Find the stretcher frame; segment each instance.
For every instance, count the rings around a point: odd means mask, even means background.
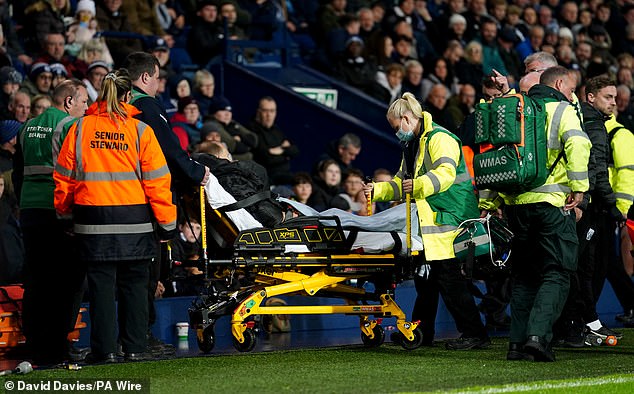
[[[199,349],[205,353],[211,352],[215,344],[214,324],[220,317],[230,315],[233,344],[238,351],[245,352],[253,350],[257,342],[253,315],[276,315],[341,314],[358,316],[362,342],[367,347],[379,347],[385,341],[385,333],[381,324],[383,318],[396,318],[396,327],[402,335],[397,342],[410,351],[422,345],[422,332],[418,326],[419,322],[410,322],[394,298],[394,290],[399,282],[412,276],[418,253],[409,250],[405,258],[393,253],[365,254],[350,252],[350,244],[344,234],[338,218],[332,217],[312,220],[317,221],[332,220],[336,225],[293,227],[285,223],[273,229],[264,228],[238,231],[230,220],[220,210],[205,208],[205,200],[201,197],[201,230],[206,234],[207,221],[211,222],[214,230],[233,245],[232,258],[205,260],[205,270],[210,284],[219,280],[232,281],[239,276],[247,279],[248,285],[235,290],[218,291],[213,287],[208,295],[199,297],[189,309],[190,328],[196,331]],[[265,306],[266,299],[277,296],[317,296],[335,300],[344,300],[346,304]],[[307,253],[285,253],[285,243],[309,243],[311,251]],[[375,284],[376,291],[370,292],[349,283],[354,279],[358,282],[369,281]],[[206,237],[203,235],[203,254],[206,255]],[[199,191],[204,197],[204,188]]]

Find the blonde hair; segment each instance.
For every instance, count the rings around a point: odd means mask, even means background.
[[[132,82],[128,72],[126,69],[121,69],[114,72],[109,72],[104,78],[100,92],[97,101],[106,103],[106,110],[112,120],[116,122],[116,117],[127,118],[127,113],[122,103],[124,101],[126,94],[132,90]]]
[[[412,93],[406,91],[401,98],[397,99],[392,103],[388,109],[387,114],[387,119],[397,119],[402,117],[406,114],[409,113],[413,114],[416,118],[422,118],[423,116],[422,106]]]

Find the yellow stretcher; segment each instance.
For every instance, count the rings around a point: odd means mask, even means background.
[[[252,315],[298,314],[342,314],[359,316],[362,343],[369,348],[379,346],[384,342],[385,334],[380,322],[384,318],[395,318],[398,331],[402,334],[398,342],[406,349],[415,349],[422,344],[422,334],[417,322],[410,322],[395,300],[394,290],[399,282],[412,276],[419,255],[414,251],[403,257],[396,252],[375,254],[363,254],[350,250],[352,234],[345,234],[337,217],[320,218],[314,217],[301,217],[289,220],[276,228],[258,228],[239,232],[225,215],[217,210],[204,211],[204,201],[201,197],[204,256],[206,256],[206,221],[210,222],[214,231],[233,241],[229,258],[205,260],[209,282],[208,292],[198,297],[189,310],[190,327],[196,331],[199,349],[206,353],[213,351],[215,343],[214,324],[220,317],[230,315],[233,343],[236,349],[243,352],[251,351],[257,342]],[[340,301],[337,305],[297,305],[265,306],[266,299],[276,296],[317,296]],[[373,282],[376,291],[370,292],[351,283]],[[296,252],[298,246],[305,252]]]

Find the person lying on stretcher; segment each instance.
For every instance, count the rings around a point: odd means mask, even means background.
[[[362,249],[367,253],[377,253],[391,248],[394,244],[394,240],[390,232],[397,232],[405,244],[404,236],[406,232],[406,206],[401,204],[372,216],[359,216],[343,210],[333,208],[323,212],[319,212],[304,204],[281,197],[275,199],[269,195],[254,204],[244,207],[236,206],[235,210],[231,209],[226,212],[227,216],[231,219],[239,231],[262,227],[274,227],[297,215],[326,217],[331,216],[338,216],[344,230],[360,230],[352,249]],[[211,168],[211,176],[205,187],[207,200],[211,207],[217,209],[237,202],[236,196],[245,199],[255,194],[268,192],[268,189],[264,190],[251,187],[250,192],[245,192],[247,181],[254,178],[240,163],[245,162],[231,162],[227,153],[223,159],[204,153],[193,154],[194,159]],[[412,229],[412,250],[422,250],[422,244],[417,224]],[[418,223],[415,209],[412,209],[412,223]],[[239,191],[231,187],[239,184]],[[243,176],[244,180],[234,179]],[[223,150],[219,149],[220,156]]]

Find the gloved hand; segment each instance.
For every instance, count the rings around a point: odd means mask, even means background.
[[[620,212],[616,206],[612,206],[609,210],[609,213],[611,217],[616,223],[621,228],[626,221],[626,217]]]

